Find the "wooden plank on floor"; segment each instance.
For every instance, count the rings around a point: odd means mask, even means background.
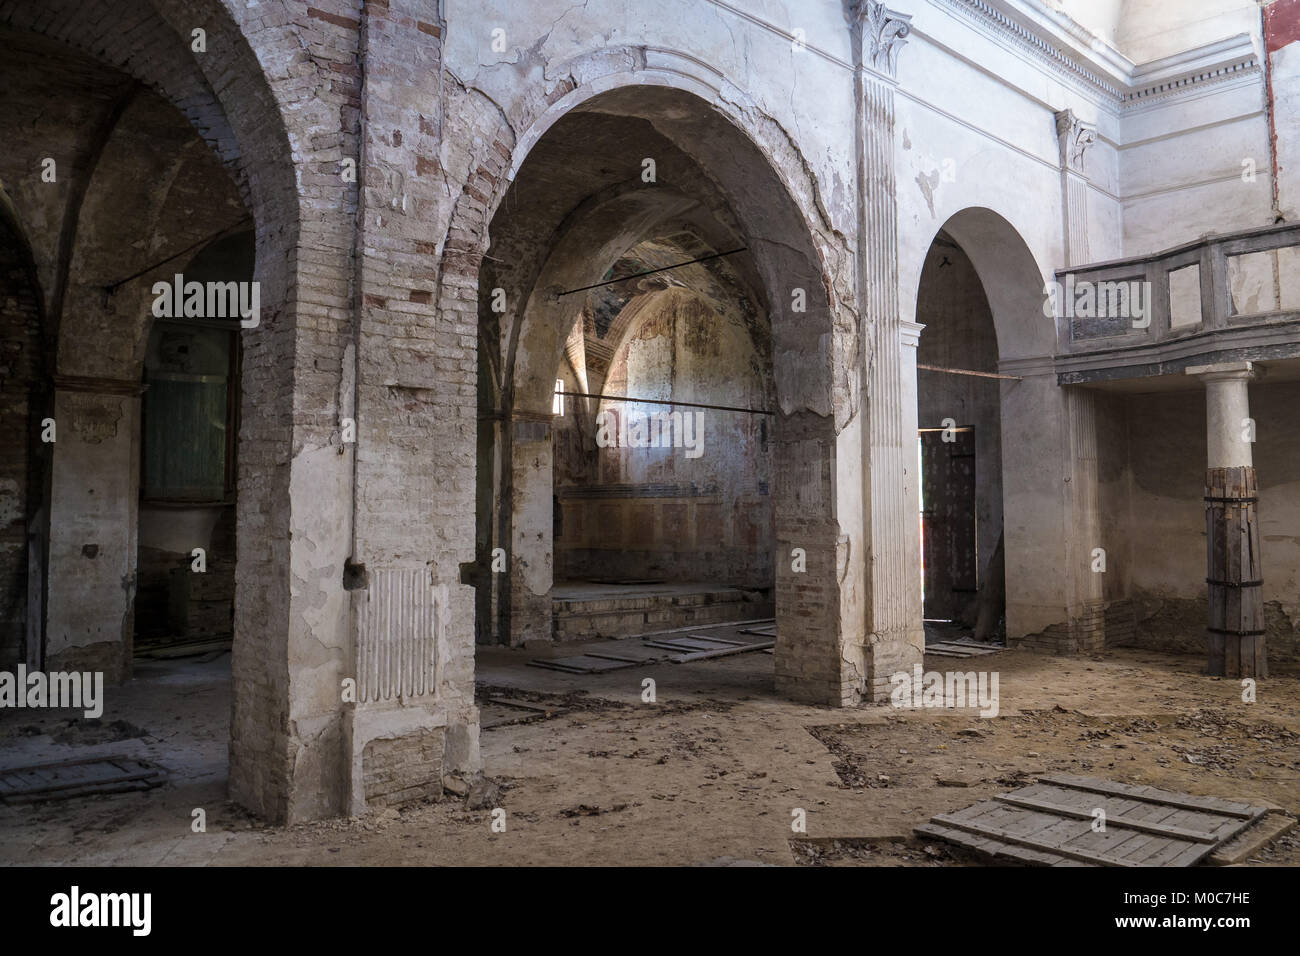
[[[1113,857],[1072,846],[1064,839],[1013,836],[995,828],[985,827],[978,823],[955,820],[945,815],[934,817],[933,822],[949,825],[957,829],[1037,850],[1051,853],[1083,862],[1109,866],[1120,866],[1125,867],[1138,865],[1120,857]],[[1090,828],[1085,825],[1085,832],[1090,832]]]
[[[577,674],[590,674],[632,667],[646,662],[638,659],[615,659],[601,658],[586,654],[563,658],[544,658],[534,659],[528,662],[529,666]]]
[[[1183,793],[1148,787],[1137,787],[1093,778],[1056,774],[1039,777],[1040,782],[1060,785],[1093,792],[1130,797],[1143,801],[1167,804],[1185,809],[1206,811],[1245,818],[1253,818],[1259,809],[1248,804],[1211,797],[1201,797]]]
[[[745,625],[774,624],[776,619],[768,618],[703,624],[697,624],[651,632],[639,633],[616,639],[652,638],[667,634],[673,634],[696,631],[739,627]]]
[[[736,647],[702,651],[674,656],[671,660],[675,663],[683,663],[729,656],[749,652],[774,648],[775,641],[741,645]]]
[[[7,778],[10,786],[1,796],[7,801],[55,798],[81,790],[93,790],[108,786],[136,783],[147,784],[152,781],[160,781],[166,776],[162,768],[136,758],[115,755],[107,757],[83,758],[55,763],[12,768],[0,772]]]
[[[1213,843],[1217,840],[1212,832],[1162,824],[1153,824],[1118,814],[1106,813],[1104,820],[1107,827],[1115,827],[1146,832],[1199,843]],[[1012,794],[1002,794],[994,799],[1029,810],[1035,810],[1087,820],[1093,819],[1094,815],[1091,811],[1033,798],[1020,797]]]
[[[1060,858],[1026,848],[1018,847],[996,840],[967,833],[953,828],[927,823],[914,828],[914,832],[920,836],[932,838],[955,844],[994,859],[1003,858],[1011,858],[1021,862],[1030,862],[1048,866]]]
[[[1208,862],[1213,865],[1233,865],[1243,862],[1278,837],[1292,830],[1296,825],[1296,820],[1283,813],[1271,811],[1240,834],[1222,844],[1212,852]]]
[[[730,646],[743,646],[750,642],[745,641],[708,637],[684,637],[649,640],[644,642],[645,645],[663,649],[682,651],[691,651],[712,650]]]
[[[950,654],[956,656],[980,656],[995,653],[1003,649],[1002,647],[952,642],[935,642],[925,646],[925,653]]]

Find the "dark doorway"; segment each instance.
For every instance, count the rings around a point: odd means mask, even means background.
[[[951,621],[960,619],[978,589],[978,542],[976,512],[976,447],[974,427],[956,427],[948,429],[927,429],[920,432],[922,464],[922,522],[924,581],[923,616],[929,620]]]

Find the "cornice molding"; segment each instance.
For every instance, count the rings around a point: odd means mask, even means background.
[[[1088,68],[1066,53],[1063,48],[1067,34],[1062,30],[1054,37],[1042,35],[1014,19],[989,0],[931,0],[936,4],[949,8],[989,36],[1011,44],[1034,57],[1064,78],[1114,104],[1119,103],[1124,91],[1114,80],[1093,69]]]
[[[1229,63],[1214,66],[1189,74],[1132,90],[1125,94],[1122,105],[1125,110],[1132,109],[1194,92],[1199,92],[1208,87],[1261,74],[1261,64],[1253,53],[1248,57]]]
[[[1210,86],[1263,73],[1251,36],[1241,34],[1139,65],[1090,34],[1066,15],[1043,7],[1040,0],[929,0],[957,14],[987,36],[1025,52],[1060,76],[1119,113],[1157,102],[1200,91]]]

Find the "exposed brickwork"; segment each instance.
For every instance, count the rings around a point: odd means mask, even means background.
[[[33,502],[39,499],[39,489],[31,486],[39,479],[32,453],[32,425],[34,390],[38,388],[41,360],[40,302],[25,241],[0,223],[0,446],[6,450],[0,461],[0,668],[18,662],[23,656],[27,623],[28,554],[26,541]]]
[[[347,334],[347,270],[349,216],[338,185],[338,155],[356,121],[356,82],[344,73],[341,88],[319,88],[313,57],[355,66],[355,42],[319,34],[306,45],[283,5],[272,0],[238,11],[248,22],[236,23],[225,6],[215,2],[160,2],[153,6],[132,0],[125,3],[3,3],[0,24],[37,34],[127,73],[178,106],[227,167],[256,223],[263,314],[261,326],[245,333],[239,510],[240,573],[234,663],[236,687],[232,743],[232,795],[252,809],[272,818],[291,814],[292,763],[288,761],[289,648],[307,625],[290,628],[290,477],[295,424],[317,425],[318,443],[327,444],[332,416],[311,400],[305,416],[294,417],[294,369],[300,358],[325,385],[316,394],[335,395],[340,374],[338,361],[324,367],[310,332],[297,336],[300,314],[309,330],[313,311],[339,357]],[[59,253],[60,219],[84,149],[72,152],[58,193],[29,191],[45,205],[19,204],[24,219],[47,224],[34,246],[42,274],[56,287],[69,264]],[[329,215],[314,217],[309,235],[298,230],[301,203],[314,202]],[[293,166],[306,158],[326,175],[304,177],[300,195]],[[192,53],[187,40],[195,27],[206,29],[208,54]],[[25,156],[22,175],[28,183],[38,182],[39,166]],[[49,142],[27,137],[31,148],[51,153]],[[343,547],[330,554],[342,575]],[[111,95],[123,89],[120,81],[105,90]]]
[[[1104,651],[1107,643],[1106,624],[1108,610],[1105,603],[1087,605],[1078,616],[1067,623],[1053,625],[1038,633],[1008,638],[1008,645],[1026,649],[1064,655],[1085,655],[1098,654]]]
[[[442,763],[444,751],[444,733],[440,728],[389,738],[371,740],[364,748],[362,765],[366,805],[373,807],[393,806],[412,801],[437,798],[442,792]]]
[[[738,281],[771,317],[773,384],[771,516],[736,520],[738,550],[775,539],[778,692],[833,706],[879,696],[916,649],[867,637],[862,494],[862,330],[855,304],[852,160],[807,157],[765,96],[754,100],[696,57],[629,45],[548,61],[545,41],[468,77],[452,71],[476,23],[446,24],[438,0],[263,0],[255,5],[204,0],[0,0],[0,18],[31,77],[0,131],[22,147],[0,158],[0,173],[26,226],[58,340],[58,373],[138,381],[150,281],[172,268],[157,260],[249,216],[255,229],[262,323],[243,333],[230,784],[233,799],[265,817],[289,821],[341,812],[349,794],[339,682],[351,674],[356,607],[378,572],[408,572],[442,591],[440,685],[426,703],[429,727],[370,742],[363,755],[365,802],[380,805],[439,792],[441,773],[472,769],[477,753],[471,589],[462,584],[462,566],[475,560],[476,480],[491,474],[477,447],[479,416],[502,415],[501,473],[545,485],[550,441],[512,444],[515,426],[543,426],[552,386],[556,282],[608,267],[592,253],[634,238],[631,226],[691,232],[707,248],[748,247]],[[115,419],[114,445],[87,440],[79,451],[130,485],[135,398],[95,391],[64,406]],[[724,519],[670,501],[659,514],[668,535],[709,535]],[[1105,630],[1098,615],[1044,640],[1092,652]],[[648,151],[658,158],[662,189],[644,206],[638,164]],[[479,319],[498,284],[510,294],[510,312],[495,329]],[[82,656],[119,662],[129,640],[84,642]],[[89,496],[93,473],[71,460],[68,497]],[[62,177],[45,189],[35,171],[42,155],[58,154]],[[549,629],[549,595],[515,602]],[[481,389],[481,355],[497,363],[495,387]],[[104,302],[104,284],[146,270]],[[135,587],[133,562],[116,576],[120,592]],[[565,112],[572,101],[591,94],[598,108]],[[130,553],[131,512],[115,526]],[[193,29],[206,30],[206,53],[190,49]],[[344,419],[356,421],[356,444],[342,442]],[[806,312],[789,309],[794,289],[806,294]],[[792,548],[803,549],[805,570],[792,569]],[[44,89],[47,110],[29,104]]]

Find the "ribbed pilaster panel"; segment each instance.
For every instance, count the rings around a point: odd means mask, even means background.
[[[437,686],[437,638],[442,605],[427,569],[372,570],[366,597],[360,609],[356,647],[357,700],[359,704],[435,694]]]
[[[893,87],[864,75],[862,82],[865,233],[860,240],[864,245],[866,325],[874,331],[869,390],[871,547],[871,629],[876,635],[906,631],[913,615],[909,596],[918,570],[907,563],[909,531],[916,534],[917,515],[908,511],[905,469],[909,468],[908,449],[915,460],[916,435],[904,436],[905,411],[902,404],[911,391],[902,380],[897,279],[897,241],[894,140],[895,107]]]
[[[1068,239],[1069,265],[1080,265],[1090,262],[1090,250],[1088,238],[1087,183],[1079,176],[1066,172],[1065,176],[1066,182],[1065,196]]]

